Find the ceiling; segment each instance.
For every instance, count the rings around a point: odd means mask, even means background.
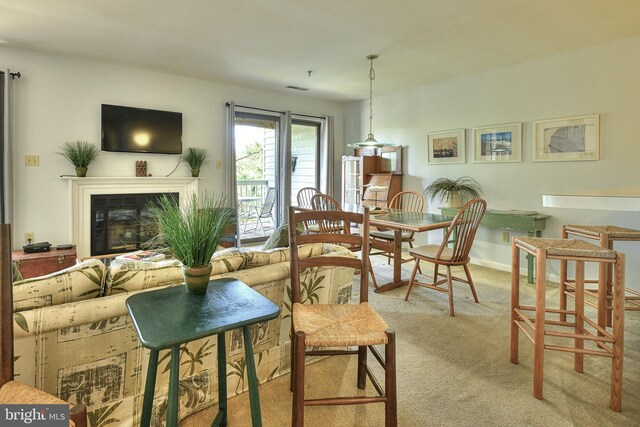
[[[368,54],[376,54],[374,92],[378,94],[437,82],[513,64],[640,35],[640,0],[324,0],[320,1],[288,0],[0,0],[0,44],[120,64],[185,76],[270,90],[291,91],[284,86],[291,85],[309,88],[305,96],[336,101],[364,100],[368,95]]]

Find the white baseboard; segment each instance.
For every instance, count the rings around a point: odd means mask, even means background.
[[[511,272],[511,264],[506,264],[484,259],[473,258],[470,262],[472,264],[486,267],[491,268],[502,271]],[[520,275],[526,276],[528,273],[527,268],[527,264],[526,260],[521,261]],[[547,273],[547,280],[549,281],[559,283],[559,275],[555,274],[551,274]]]

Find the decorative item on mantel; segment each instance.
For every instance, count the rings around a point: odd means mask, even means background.
[[[77,177],[86,177],[89,164],[97,158],[100,153],[100,149],[94,144],[85,141],[77,140],[78,141],[67,142],[61,147],[61,151],[57,154],[63,155],[62,156],[75,166]]]
[[[202,148],[188,147],[182,155],[182,161],[188,164],[191,168],[192,173],[192,177],[198,177],[202,166],[208,163],[208,154],[206,150]]]
[[[226,195],[204,192],[199,196],[194,192],[188,195],[181,207],[175,199],[163,195],[158,204],[150,206],[158,233],[151,241],[150,247],[162,252],[168,249],[174,257],[183,264],[183,272],[186,290],[190,294],[200,295],[206,292],[212,269],[211,260],[224,232],[233,224],[235,211]]]
[[[480,197],[483,193],[479,183],[471,177],[464,176],[454,180],[442,177],[435,180],[427,186],[424,192],[426,196],[433,200],[440,195],[445,207],[458,208],[471,199]]]
[[[136,177],[147,177],[147,161],[136,161]]]

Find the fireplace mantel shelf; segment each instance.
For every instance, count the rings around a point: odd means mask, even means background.
[[[76,245],[78,257],[90,256],[91,212],[91,195],[114,194],[170,193],[179,193],[180,200],[185,200],[188,193],[198,192],[198,178],[194,177],[87,177],[63,176],[59,178],[69,182],[70,218],[70,241]]]
[[[156,182],[160,181],[165,182],[190,182],[201,179],[203,177],[155,177],[157,176],[149,177],[119,176],[117,177],[86,177],[68,176],[64,175],[59,177],[64,180],[73,181],[92,183],[111,182],[115,183],[133,181],[141,183],[150,182]]]

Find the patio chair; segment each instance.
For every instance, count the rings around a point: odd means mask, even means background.
[[[43,405],[64,404],[68,403],[46,392],[14,380],[13,313],[13,288],[11,254],[11,233],[9,224],[0,224],[0,231],[0,404]],[[69,426],[86,427],[87,423],[86,405],[82,404],[70,405],[70,415]]]
[[[265,199],[261,207],[253,206],[247,206],[247,211],[242,219],[244,223],[243,232],[246,232],[246,228],[249,221],[256,220],[256,225],[253,231],[257,230],[259,224],[263,232],[265,232],[265,228],[262,219],[270,219],[272,224],[275,226],[275,222],[273,219],[273,210],[276,199],[276,192],[274,187],[269,187]]]
[[[450,316],[454,317],[453,290],[452,281],[467,283],[470,287],[475,303],[479,302],[472,278],[468,268],[469,254],[480,222],[486,210],[486,201],[479,199],[473,199],[460,208],[450,225],[440,245],[428,245],[412,248],[410,253],[416,261],[404,300],[408,299],[414,284],[448,294]],[[423,283],[415,280],[420,261],[426,261],[434,264],[433,283]],[[467,280],[453,276],[451,272],[451,266],[463,266]],[[439,265],[444,265],[447,271],[446,275],[438,272]],[[455,237],[453,248],[449,248],[447,244],[451,237]],[[446,283],[448,288],[439,287]],[[439,280],[439,276],[444,278]]]
[[[306,269],[332,265],[355,268],[364,271],[369,268],[368,247],[369,215],[338,210],[305,210],[298,213],[295,207],[289,207],[289,224],[313,220],[319,224],[354,223],[361,225],[363,232],[361,236],[344,233],[296,234],[294,225],[289,227],[290,236],[291,290],[292,309],[291,378],[290,386],[293,393],[292,412],[292,427],[303,427],[305,406],[361,404],[381,402],[385,404],[385,427],[395,427],[397,423],[395,332],[388,327],[384,320],[368,303],[368,280],[365,274],[360,275],[359,304],[318,304],[302,303],[302,293],[301,274]],[[307,356],[358,355],[356,388],[365,389],[368,376],[378,395],[305,399],[305,358]],[[301,259],[298,255],[298,245],[312,242],[323,243],[340,243],[344,246],[362,247],[365,255],[359,259],[346,256],[315,256]],[[377,381],[367,363],[368,348],[384,370],[384,389]],[[385,353],[383,358],[374,345],[384,345]]]

